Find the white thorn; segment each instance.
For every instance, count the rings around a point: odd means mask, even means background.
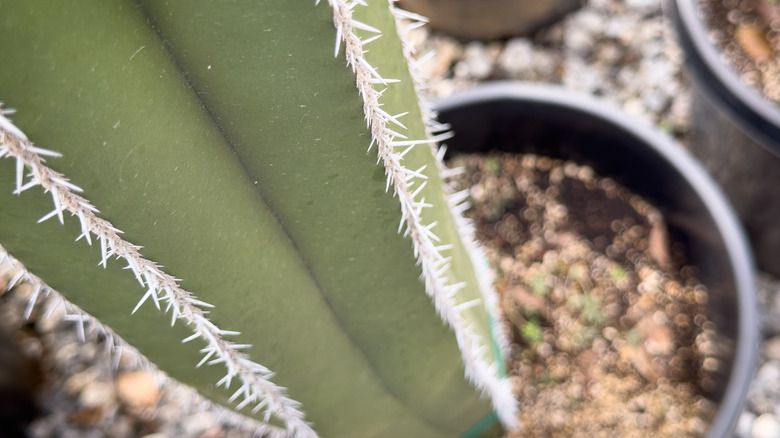
[[[381,30],[369,25],[354,19],[353,18],[350,22],[350,23],[352,27],[373,33],[378,34],[382,34]]]
[[[62,154],[58,152],[49,150],[31,145],[29,145],[25,148],[29,151],[39,155],[54,157],[62,157]]]
[[[29,321],[33,309],[37,301],[38,296],[42,288],[40,284],[36,283],[33,289],[33,291],[28,301],[24,314],[24,319]]]

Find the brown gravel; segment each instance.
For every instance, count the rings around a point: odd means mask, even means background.
[[[710,34],[712,42],[720,47],[728,61],[738,73],[743,82],[763,93],[767,99],[780,105],[780,4],[772,0],[698,0],[706,22],[711,29]]]
[[[472,216],[476,223],[478,239],[487,247],[489,261],[497,270],[502,309],[515,337],[510,368],[517,381],[516,393],[521,405],[520,418],[525,427],[516,437],[648,437],[691,437],[703,435],[715,408],[704,394],[715,383],[711,374],[720,366],[713,324],[707,319],[707,291],[693,276],[693,269],[682,264],[681,250],[666,241],[662,217],[654,207],[607,178],[597,178],[589,168],[532,155],[491,154],[459,157],[452,165],[466,167],[458,189],[472,187]]]

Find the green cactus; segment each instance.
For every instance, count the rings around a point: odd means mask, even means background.
[[[398,10],[387,0],[310,2],[293,0],[220,1],[74,0],[0,1],[0,98],[16,112],[11,123],[6,109],[0,119],[0,173],[0,244],[26,267],[21,276],[37,285],[31,301],[53,289],[139,350],[167,374],[198,389],[201,394],[250,418],[242,420],[270,436],[377,437],[435,437],[476,436],[498,416],[507,428],[515,427],[515,402],[502,368],[506,341],[500,333],[490,279],[468,235],[469,225],[459,216],[464,196],[448,196],[441,180],[441,157],[433,142],[445,138],[417,97],[414,77],[405,60],[410,50],[398,36],[402,19],[416,26],[420,17]],[[74,307],[74,319],[89,318]]]

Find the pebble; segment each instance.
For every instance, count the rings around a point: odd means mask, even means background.
[[[115,393],[112,385],[101,381],[94,381],[84,386],[79,395],[79,400],[82,406],[86,408],[94,408],[106,406],[112,403]]]
[[[751,438],[752,432],[753,424],[756,418],[756,415],[748,411],[744,411],[740,416],[734,432],[735,438]]]
[[[516,38],[508,41],[498,60],[498,64],[503,70],[512,75],[518,75],[529,68],[534,63],[534,49],[530,40],[526,38]]]
[[[775,361],[780,361],[780,336],[775,336],[764,342],[763,348],[763,352],[767,359]]]
[[[660,12],[661,3],[655,0],[626,0],[626,6],[631,10],[636,11],[642,14],[651,14]]]
[[[776,438],[780,437],[780,420],[776,415],[769,413],[760,415],[753,423],[752,428],[752,438]]]
[[[187,417],[183,422],[183,426],[184,433],[188,436],[197,436],[202,434],[213,427],[218,424],[216,416],[208,411],[203,411]]]
[[[154,378],[150,373],[141,371],[125,373],[118,376],[116,380],[116,387],[118,395],[121,401],[130,406],[141,409],[148,408],[153,408],[157,403],[160,397],[160,394],[156,384]]]
[[[773,412],[780,406],[778,402],[780,399],[780,362],[776,361],[770,361],[763,364],[760,368],[754,379],[753,384],[749,392],[749,405],[755,414],[761,414]]]

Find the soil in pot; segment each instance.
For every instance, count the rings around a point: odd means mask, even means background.
[[[739,74],[745,84],[758,90],[769,100],[780,106],[780,3],[776,0],[698,0],[705,22],[710,30],[710,38],[723,52],[729,62]]]
[[[707,290],[696,280],[694,269],[685,264],[682,247],[668,242],[662,216],[653,206],[609,179],[595,176],[590,168],[540,156],[492,153],[488,155],[461,155],[450,163],[466,171],[453,182],[457,189],[470,189],[472,201],[471,218],[498,278],[496,285],[513,344],[509,369],[515,377],[523,429],[517,436],[529,437],[645,437],[649,436],[688,437],[704,435],[716,408],[706,395],[717,386],[716,373],[720,366],[717,335],[707,312]]]

